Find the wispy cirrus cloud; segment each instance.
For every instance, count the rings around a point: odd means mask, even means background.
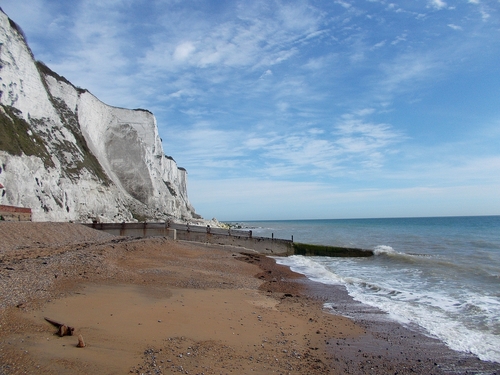
[[[199,123],[196,127],[176,134],[189,147],[190,153],[182,156],[184,160],[193,164],[192,169],[198,174],[244,175],[243,166],[262,165],[253,173],[263,176],[277,176],[294,179],[313,174],[322,174],[326,176],[343,175],[348,169],[353,173],[360,173],[366,169],[372,170],[384,167],[386,157],[394,153],[398,144],[406,138],[387,124],[366,121],[362,118],[373,113],[373,109],[364,109],[343,116],[328,130],[307,127],[302,129],[301,126],[282,132],[257,126],[245,129],[223,129],[213,123],[207,122]],[[233,166],[234,170],[227,170],[228,166]],[[170,139],[171,144],[176,142]]]
[[[176,29],[171,27],[166,30],[160,30],[154,35],[154,39],[162,42],[154,44],[153,48],[147,50],[141,65],[147,68],[181,70],[190,67],[206,68],[211,66],[228,67],[240,67],[255,68],[261,66],[271,66],[285,61],[296,53],[295,43],[320,35],[318,17],[311,8],[290,6],[285,5],[274,9],[273,13],[263,17],[254,17],[253,12],[264,11],[244,8],[237,8],[236,18],[231,14],[223,15],[224,21],[210,22],[206,20],[202,22],[202,27],[196,27],[188,31],[184,30],[180,35],[176,35]],[[171,18],[166,14],[161,17],[168,24],[180,22],[178,13]]]
[[[129,1],[64,0],[4,0],[1,7],[16,10],[11,16],[25,31],[36,56],[75,84],[88,89],[107,104],[131,108],[147,108],[156,115],[165,150],[190,172],[190,194],[197,209],[199,197],[207,197],[201,207],[212,207],[215,215],[219,198],[227,206],[244,204],[247,195],[279,209],[273,202],[281,202],[283,208],[300,196],[301,202],[294,205],[305,212],[337,212],[340,206],[323,202],[345,200],[351,206],[336,217],[354,213],[357,206],[374,207],[372,216],[396,195],[401,206],[416,199],[425,204],[425,195],[437,197],[433,204],[454,194],[471,193],[479,180],[489,192],[497,185],[498,153],[498,100],[499,10],[495,1],[470,0],[463,2],[428,0],[421,2],[358,1],[286,2],[277,0],[184,2],[176,0]],[[249,212],[260,207],[258,201],[243,206]],[[290,210],[279,217],[293,214]]]
[[[396,94],[403,92],[413,91],[417,85],[428,82],[429,79],[434,79],[440,75],[442,70],[445,66],[439,55],[418,53],[410,53],[401,55],[389,62],[384,62],[380,67],[380,74],[374,77],[372,84],[373,95],[381,101],[391,101]]]

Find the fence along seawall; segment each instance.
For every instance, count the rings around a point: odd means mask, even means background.
[[[262,237],[254,237],[251,231],[217,228],[198,226],[187,224],[170,223],[103,223],[83,224],[95,229],[105,231],[111,234],[120,236],[143,237],[163,236],[178,240],[189,241],[213,244],[239,247],[255,251],[262,254],[285,256],[296,254],[296,255],[343,257],[365,257],[373,255],[373,251],[364,249],[295,243],[291,240]]]

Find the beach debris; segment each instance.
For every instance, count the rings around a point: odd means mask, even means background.
[[[58,328],[58,332],[57,333],[60,337],[67,336],[72,336],[74,331],[74,328],[45,317],[45,320],[53,325]]]
[[[77,347],[80,348],[84,348],[86,346],[84,340],[83,341],[83,337],[80,333],[78,336],[78,342]]]

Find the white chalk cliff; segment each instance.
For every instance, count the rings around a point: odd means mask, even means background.
[[[188,201],[186,170],[178,167],[173,158],[165,156],[155,118],[148,110],[133,110],[113,107],[103,103],[89,92],[74,86],[66,79],[53,72],[42,63],[36,62],[21,29],[0,10],[0,204],[32,208],[34,221],[76,221],[87,222],[96,219],[106,222],[116,222],[140,220],[176,220],[188,221],[200,218]]]

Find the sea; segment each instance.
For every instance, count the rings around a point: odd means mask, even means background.
[[[314,281],[329,285],[343,285],[355,301],[383,310],[389,319],[396,320],[404,325],[418,327],[426,334],[442,341],[453,350],[475,354],[482,360],[500,363],[500,216],[474,216],[468,217],[389,218],[371,219],[299,220],[279,221],[249,221],[236,223],[243,228],[252,230],[254,236],[291,239],[295,242],[372,249],[376,256],[365,258],[340,258],[316,256],[302,256],[276,257],[277,263],[285,265]],[[336,301],[325,301],[325,308],[332,308]]]

